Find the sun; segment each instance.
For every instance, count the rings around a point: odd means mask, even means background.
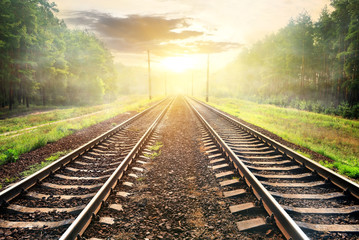
[[[177,56],[175,57],[168,57],[161,60],[161,64],[169,70],[180,73],[190,69],[194,68],[196,64],[195,59],[190,56]]]

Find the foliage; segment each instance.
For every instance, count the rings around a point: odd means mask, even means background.
[[[94,35],[85,31],[75,30],[69,30],[63,22],[55,17],[54,13],[58,11],[55,4],[44,0],[2,0],[0,4],[0,97],[1,107],[8,106],[10,110],[20,104],[28,105],[31,103],[47,105],[82,104],[86,104],[105,99],[112,100],[118,91],[118,87],[115,83],[117,76],[111,54]]]
[[[156,142],[155,145],[149,147],[149,149],[153,151],[157,151],[161,148],[163,147],[163,143],[161,142]]]
[[[150,146],[149,149],[149,150],[153,151],[152,152],[151,154],[144,154],[144,156],[148,157],[152,159],[153,159],[161,155],[161,148],[163,147],[163,143],[161,142],[156,142],[155,145]]]
[[[318,112],[327,112],[350,118],[358,118],[359,86],[359,0],[331,0],[333,9],[331,13],[326,6],[322,11],[320,17],[317,22],[313,22],[308,14],[304,12],[289,22],[287,26],[255,43],[250,47],[243,50],[235,61],[213,76],[212,81],[214,86],[226,86],[226,90],[213,88],[212,94],[218,97],[230,96],[255,99],[260,102],[273,101],[280,106],[286,105],[300,109]]]
[[[14,149],[10,149],[12,148],[8,149],[4,152],[5,158],[4,156],[4,160],[7,162],[16,162],[16,161],[18,158],[18,154],[16,150]]]
[[[317,113],[322,113],[332,115],[342,116],[342,117],[351,119],[358,118],[359,114],[359,102],[351,107],[348,102],[341,102],[339,105],[335,106],[334,103],[330,103],[320,100],[310,100],[295,98],[290,98],[286,96],[276,95],[278,96],[271,96],[267,98],[249,98],[249,99],[258,103],[271,104],[282,107],[296,108],[296,109],[309,111]]]

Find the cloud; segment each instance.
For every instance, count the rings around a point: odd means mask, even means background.
[[[164,56],[171,55],[192,54],[198,54],[217,53],[224,52],[242,47],[242,44],[230,42],[224,42],[204,41],[190,41],[192,42],[180,43],[168,43],[158,46],[151,51],[157,55]]]
[[[162,16],[154,16],[131,15],[120,17],[114,17],[109,14],[92,11],[76,11],[70,13],[64,20],[69,24],[84,27],[97,33],[106,43],[108,47],[121,52],[140,53],[147,49],[151,49],[155,55],[165,55],[197,53],[220,52],[226,51],[230,49],[239,47],[238,43],[204,41],[194,40],[196,38],[210,35],[203,31],[190,30],[192,25],[191,23],[193,19],[185,18],[175,18],[169,19]]]

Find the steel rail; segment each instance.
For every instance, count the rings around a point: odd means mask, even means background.
[[[8,202],[21,194],[26,192],[30,188],[69,163],[78,157],[82,155],[103,141],[124,128],[152,109],[164,102],[168,98],[166,98],[152,106],[139,113],[122,123],[118,125],[94,139],[76,149],[70,153],[62,157],[46,167],[31,175],[10,187],[7,188],[0,193],[0,206],[7,206]]]
[[[61,237],[60,240],[81,239],[81,235],[82,235],[93,218],[96,218],[97,213],[105,202],[113,189],[117,184],[124,173],[132,162],[138,155],[140,151],[146,143],[157,126],[167,111],[169,107],[173,103],[174,99],[171,100],[171,101],[160,114],[137,143],[105,183],[79,215]]]
[[[335,185],[342,189],[346,194],[350,194],[359,199],[359,185],[356,183],[350,180],[329,169],[324,167],[318,163],[300,154],[276,141],[255,130],[233,118],[227,115],[215,108],[196,99],[192,99],[208,108],[233,124],[239,127],[248,133],[265,143],[271,146],[276,150],[294,160],[314,173],[317,174],[323,178],[328,182],[331,182]]]
[[[302,239],[309,239],[305,234],[294,221],[259,181],[236,155],[231,149],[218,134],[209,124],[204,118],[191,103],[187,99],[187,102],[198,118],[210,133],[211,137],[216,143],[216,144],[222,151],[225,155],[225,158],[233,163],[235,167],[239,172],[242,178],[244,178],[247,184],[253,192],[257,198],[263,205],[265,209],[272,218],[273,215],[274,220],[278,227],[287,239],[299,240]]]

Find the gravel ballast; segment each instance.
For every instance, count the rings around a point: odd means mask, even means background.
[[[258,234],[254,232],[238,232],[235,216],[230,213],[229,209],[230,199],[223,198],[223,193],[209,165],[209,161],[203,150],[203,146],[201,142],[201,133],[199,129],[200,124],[181,98],[177,98],[170,110],[159,126],[157,142],[162,142],[163,146],[160,151],[160,155],[151,160],[148,164],[142,165],[146,170],[136,179],[124,176],[123,181],[131,181],[135,183],[132,188],[119,185],[114,192],[118,191],[131,193],[129,197],[124,198],[112,195],[109,199],[109,204],[121,204],[124,210],[120,212],[105,208],[100,211],[99,217],[111,217],[115,219],[115,224],[109,225],[97,222],[92,222],[89,228],[85,233],[86,238],[96,237],[103,239],[263,239],[270,239],[274,236],[266,236],[265,232]],[[128,173],[133,172],[129,169]]]

